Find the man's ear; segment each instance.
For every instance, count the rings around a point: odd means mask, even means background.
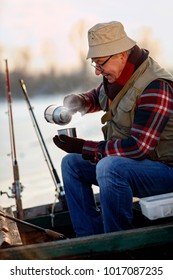
[[[128,55],[127,51],[125,51],[119,54],[121,59],[124,65],[126,63],[128,59]]]

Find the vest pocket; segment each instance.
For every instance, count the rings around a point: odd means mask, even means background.
[[[119,105],[114,113],[113,121],[116,123],[117,123],[118,127],[124,127],[128,128],[131,127],[134,117],[134,112],[133,108],[135,107],[134,101],[131,100],[127,98],[125,98],[125,100],[120,101]]]

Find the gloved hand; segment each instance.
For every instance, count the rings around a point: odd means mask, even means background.
[[[82,154],[82,149],[85,142],[85,140],[78,138],[71,137],[61,134],[63,135],[56,135],[53,139],[54,142],[56,146],[68,153],[75,153]]]
[[[66,96],[65,96],[63,101],[63,105],[70,110],[71,114],[74,114],[79,111],[80,113],[84,108],[84,99],[79,95],[74,94],[70,94]]]

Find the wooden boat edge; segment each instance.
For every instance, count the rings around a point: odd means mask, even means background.
[[[0,259],[33,259],[31,260],[39,259],[43,260],[54,259],[80,259],[85,258],[89,259],[96,258],[101,256],[104,257],[112,255],[116,258],[116,254],[119,254],[125,252],[131,252],[137,250],[143,250],[148,248],[157,246],[173,244],[173,224],[166,224],[166,225],[146,227],[142,228],[118,232],[103,234],[96,235],[87,237],[67,239],[67,240],[47,242],[43,243],[28,245],[4,249],[1,250]],[[154,256],[157,258],[157,255]]]

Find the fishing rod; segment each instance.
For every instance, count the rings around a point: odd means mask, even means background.
[[[63,206],[66,207],[65,197],[65,193],[62,185],[61,184],[59,177],[51,159],[50,155],[47,148],[44,140],[40,129],[34,113],[33,108],[31,105],[29,98],[28,92],[27,91],[26,86],[23,80],[19,80],[24,96],[27,103],[32,121],[42,150],[44,157],[49,169],[51,175],[54,183],[55,185],[55,189],[58,193],[58,198],[61,203],[62,201]]]
[[[23,186],[21,184],[19,180],[19,170],[16,153],[15,137],[13,120],[12,103],[12,98],[10,86],[10,79],[8,67],[8,62],[6,58],[5,62],[6,70],[6,94],[8,106],[8,110],[9,128],[10,137],[11,153],[11,157],[12,161],[13,171],[14,183],[13,181],[12,186],[11,190],[14,198],[15,198],[17,215],[18,218],[23,219],[23,210],[21,196],[21,191],[23,190]]]
[[[9,215],[4,213],[4,212],[0,210],[0,216],[1,216],[8,219],[27,226],[43,232],[50,236],[51,237],[58,239],[66,239],[66,237],[62,234],[58,232],[53,231],[49,229],[46,229],[36,225],[22,220]]]

